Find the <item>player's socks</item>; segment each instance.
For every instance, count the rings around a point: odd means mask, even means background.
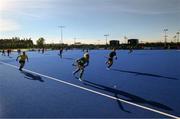
[[[74,75],[77,73],[75,71],[71,73]]]

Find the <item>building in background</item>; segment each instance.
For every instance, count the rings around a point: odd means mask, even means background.
[[[139,44],[139,39],[128,39],[128,44],[132,45],[130,46],[135,46]]]
[[[80,42],[75,42],[74,45],[82,45],[82,43]]]
[[[120,44],[119,40],[110,40],[110,46],[119,46]]]

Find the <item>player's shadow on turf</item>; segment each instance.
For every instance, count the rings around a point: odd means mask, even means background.
[[[101,85],[97,84],[84,80],[83,84],[86,85],[96,88],[101,90],[105,90],[106,87],[105,87]],[[121,101],[117,100],[116,100],[118,104],[118,105],[122,111],[129,113],[131,113],[131,112],[125,109],[122,104]],[[118,95],[118,93],[113,93],[114,95],[114,97],[119,98]],[[109,91],[107,92],[111,92],[111,93],[113,92]]]
[[[66,57],[62,57],[62,59],[71,60],[75,60],[77,59]]]
[[[134,74],[139,75],[148,76],[162,78],[175,80],[179,80],[177,78],[164,76],[155,74],[146,73],[133,71],[123,70],[117,69],[113,69],[113,68],[110,70],[121,72]]]
[[[122,91],[112,88],[98,84],[88,81],[84,81],[84,83],[82,84],[93,87],[97,89],[103,90],[111,93],[115,95],[114,97],[118,98],[131,102],[138,104],[146,104],[151,106],[154,107],[161,109],[167,110],[169,111],[173,111],[173,109],[165,105],[158,102],[156,102],[149,100],[143,98],[129,93],[124,91]],[[120,107],[123,111],[128,112],[130,111],[126,111],[123,107],[120,101],[118,100],[117,100]]]
[[[36,80],[42,82],[44,82],[44,80],[42,80],[42,78],[40,76],[32,74],[28,72],[22,71],[22,72],[25,76],[26,79],[32,80]]]

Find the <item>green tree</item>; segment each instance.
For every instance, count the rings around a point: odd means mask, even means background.
[[[18,37],[14,37],[10,39],[0,39],[0,49],[15,49],[19,48],[17,49],[22,48],[33,48],[34,45],[32,40],[30,39],[32,38],[27,38],[21,39]]]
[[[40,38],[36,41],[37,45],[39,48],[43,48],[45,43],[45,39],[42,37]]]

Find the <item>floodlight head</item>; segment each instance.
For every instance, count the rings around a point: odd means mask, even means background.
[[[60,28],[65,28],[65,26],[57,26]]]

